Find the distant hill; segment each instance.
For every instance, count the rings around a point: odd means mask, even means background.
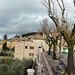
[[[43,35],[42,34],[41,32],[31,32],[29,33],[23,34],[22,37],[24,37],[37,34]]]

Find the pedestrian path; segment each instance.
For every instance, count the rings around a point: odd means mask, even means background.
[[[39,61],[37,65],[36,66],[36,75],[45,75],[43,72],[43,68],[42,59],[41,52],[39,55],[39,60],[38,58]]]
[[[38,65],[36,67],[36,75],[41,75],[41,67],[42,66]]]
[[[48,62],[43,52],[42,55],[44,59],[46,65],[49,75],[54,75],[53,71],[52,71],[51,67]]]
[[[53,71],[52,71],[51,67],[48,62],[43,52],[40,56],[39,61],[39,63],[36,67],[36,75],[54,75]]]

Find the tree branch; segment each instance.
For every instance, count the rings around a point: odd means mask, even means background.
[[[56,0],[61,10],[63,9],[58,0]]]

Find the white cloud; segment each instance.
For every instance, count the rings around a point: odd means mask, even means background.
[[[46,12],[43,6],[41,6],[40,1],[41,0],[0,0],[0,33],[13,33],[11,34],[15,33],[24,32],[29,32],[33,30],[34,32],[35,30],[38,31],[36,29],[37,27],[38,28],[37,24],[39,24],[39,21],[37,20],[36,24],[35,21],[39,15],[45,15]],[[34,25],[36,25],[36,28],[35,28]],[[30,28],[31,27],[33,28]]]
[[[2,36],[0,36],[0,39],[2,39]]]
[[[0,33],[5,33],[3,34],[8,33],[12,33],[10,34],[19,33],[23,33],[21,32],[25,33],[33,31],[37,31],[37,29],[38,29],[40,25],[40,21],[44,20],[42,19],[48,17],[47,14],[48,14],[46,9],[42,4],[40,0],[0,0]],[[74,12],[72,11],[73,9],[72,4],[69,3],[72,1],[73,0],[66,0],[66,3],[68,3],[66,6],[68,9],[66,10],[70,12],[68,12],[69,14],[69,15],[73,16]]]
[[[65,3],[70,3],[74,0],[64,0]]]

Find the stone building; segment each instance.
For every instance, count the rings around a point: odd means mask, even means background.
[[[17,37],[12,38],[7,40],[0,40],[0,50],[2,50],[3,44],[3,43],[7,42],[7,47],[10,49],[14,47],[15,45],[16,44],[20,42],[20,39]]]
[[[15,58],[23,59],[24,58],[30,58],[34,59],[36,56],[38,52],[38,50],[42,51],[42,47],[38,44],[36,44],[31,41],[23,41],[15,45]]]

